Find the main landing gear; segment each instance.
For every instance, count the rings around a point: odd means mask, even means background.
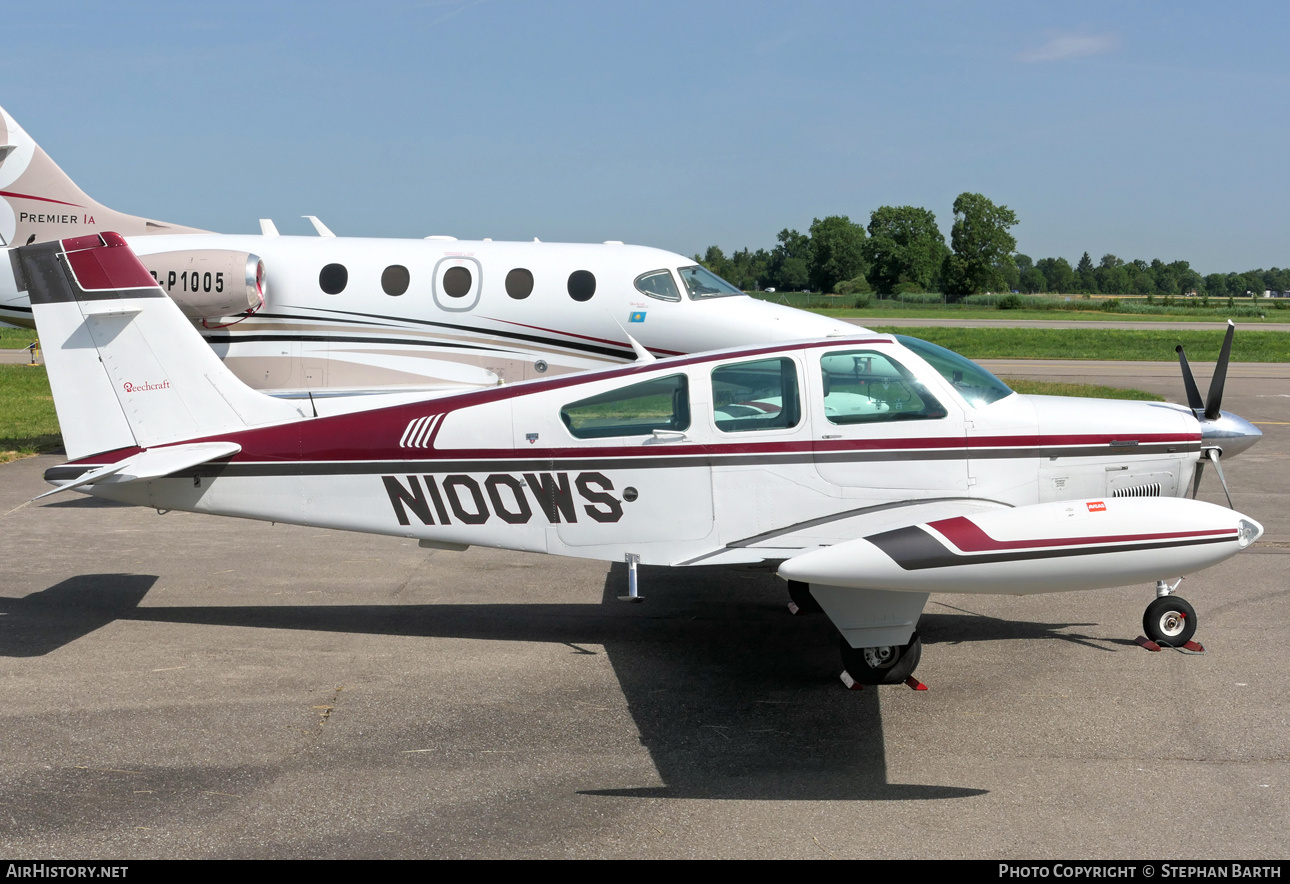
[[[1182,580],[1180,579],[1171,585],[1162,580],[1157,582],[1157,597],[1146,609],[1143,616],[1143,628],[1147,639],[1160,647],[1178,647],[1201,651],[1201,646],[1192,641],[1198,622],[1194,608],[1185,600],[1172,594]]]
[[[853,648],[843,639],[841,643],[841,659],[846,672],[854,682],[864,685],[889,685],[907,683],[920,660],[922,644],[918,633],[914,632],[909,643],[899,646],[889,646]]]

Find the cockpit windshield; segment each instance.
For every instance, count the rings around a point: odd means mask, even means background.
[[[688,291],[691,300],[697,300],[746,294],[740,290],[700,265],[694,265],[686,267],[681,267],[678,271]]]
[[[921,357],[940,373],[973,408],[981,408],[1013,394],[1012,390],[987,370],[955,352],[923,340],[901,335],[895,335],[898,341]]]

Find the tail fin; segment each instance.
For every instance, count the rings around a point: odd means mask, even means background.
[[[21,245],[101,232],[114,231],[128,235],[208,232],[197,229],[159,222],[114,211],[103,206],[86,195],[4,110],[0,107],[0,246]]]
[[[43,349],[64,442],[70,459],[128,447],[148,448],[304,417],[299,407],[249,389],[229,371],[145,269],[120,235],[111,232],[9,250],[17,289],[28,293]]]

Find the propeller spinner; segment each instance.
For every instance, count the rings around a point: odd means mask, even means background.
[[[1242,417],[1220,410],[1235,328],[1234,324],[1230,319],[1206,399],[1202,399],[1182,346],[1178,344],[1176,351],[1179,357],[1189,407],[1201,425],[1203,459],[1197,463],[1191,496],[1196,497],[1206,459],[1212,462],[1224,490],[1230,508],[1234,508],[1220,462],[1221,456],[1239,454],[1255,444],[1262,436],[1262,432]]]

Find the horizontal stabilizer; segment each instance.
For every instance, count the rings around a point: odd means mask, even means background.
[[[211,442],[174,445],[146,450],[125,460],[94,469],[72,481],[40,495],[32,500],[38,500],[59,492],[98,482],[111,477],[114,482],[127,482],[161,478],[211,461],[233,456],[241,451],[241,445],[231,442]]]

